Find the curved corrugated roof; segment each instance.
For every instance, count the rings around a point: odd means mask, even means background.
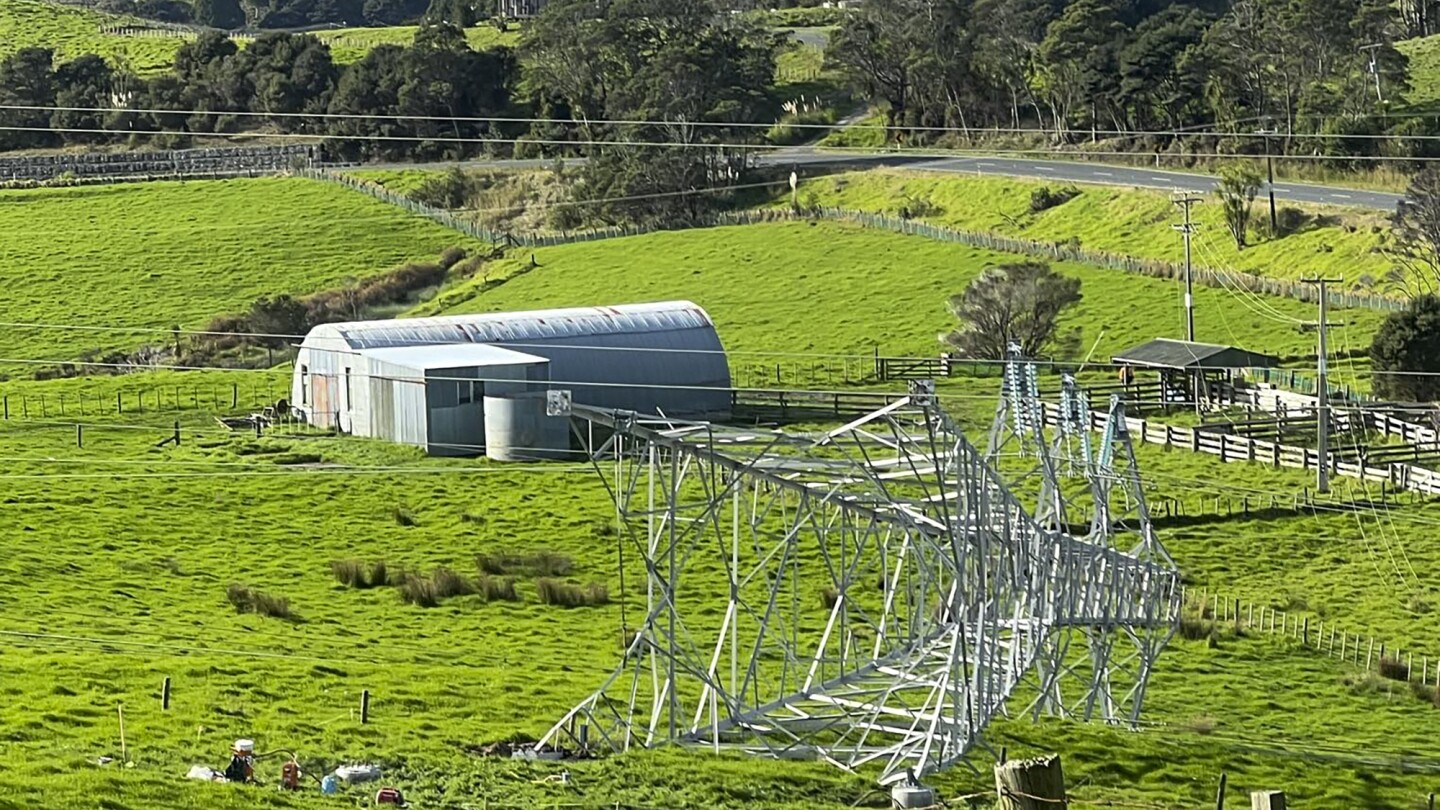
[[[576,402],[602,407],[675,415],[724,414],[729,408],[730,373],[724,350],[712,320],[700,306],[686,300],[655,303],[328,324],[315,327],[304,340],[302,351],[348,354],[364,350],[467,344],[484,344],[515,349],[550,360],[550,378],[557,387],[573,388]]]
[[[713,322],[701,307],[689,301],[665,302],[519,312],[506,312],[330,324],[317,327],[310,335],[318,339],[338,337],[351,349],[457,343],[515,343],[530,340],[548,340],[616,334],[634,334],[695,329],[713,329]]]

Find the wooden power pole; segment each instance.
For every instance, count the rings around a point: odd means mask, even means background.
[[[1063,810],[1069,805],[1066,798],[1064,777],[1059,756],[1050,756],[1027,760],[1014,760],[997,764],[994,768],[998,798],[996,807],[1000,810]]]
[[[1328,285],[1341,283],[1342,279],[1334,278],[1313,278],[1301,280],[1305,283],[1317,285],[1319,290],[1319,310],[1317,366],[1318,377],[1317,420],[1317,491],[1322,494],[1330,492],[1329,482],[1330,466],[1328,446],[1329,430],[1328,353]]]

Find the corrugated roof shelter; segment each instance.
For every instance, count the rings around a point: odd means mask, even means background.
[[[484,444],[484,397],[532,394],[549,387],[572,390],[574,401],[591,406],[681,417],[723,420],[729,416],[731,377],[723,347],[710,317],[693,302],[676,302],[328,324],[312,328],[299,349],[292,386],[292,403],[313,425],[421,445],[420,414],[426,414],[424,443],[436,447],[432,429],[441,417],[473,421],[464,430],[445,428],[446,438],[463,434],[475,440],[458,444]],[[427,383],[428,405],[386,381],[406,380],[413,384],[423,378],[435,383],[446,377],[473,380],[480,387],[469,391],[470,400],[452,405]],[[363,373],[372,377],[362,392],[354,377]],[[513,380],[528,383],[523,392],[506,384]],[[395,402],[393,414],[385,412],[386,402]],[[454,415],[439,413],[463,405]],[[410,396],[402,408],[396,397]]]
[[[1183,370],[1217,370],[1254,367],[1275,367],[1279,365],[1278,358],[1230,346],[1199,343],[1162,338],[1158,338],[1112,356],[1112,362],[1140,368]]]

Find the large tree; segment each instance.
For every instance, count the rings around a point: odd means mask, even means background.
[[[0,129],[0,149],[17,149],[41,147],[52,145],[56,138],[49,131],[49,109],[55,105],[56,93],[52,51],[46,48],[29,47],[21,49],[0,61],[0,106],[9,109],[0,108],[0,125],[9,129]]]
[[[1044,262],[1023,262],[990,267],[968,285],[964,292],[949,299],[949,307],[960,323],[959,329],[941,336],[941,340],[967,358],[989,360],[1006,358],[1010,345],[1015,344],[1025,357],[1039,357],[1071,354],[1078,346],[1078,332],[1061,333],[1060,317],[1067,309],[1082,300],[1079,280],[1059,275]]]
[[[1433,402],[1440,398],[1440,297],[1428,294],[1413,299],[1405,310],[1390,315],[1375,334],[1370,351],[1374,376],[1373,387],[1376,394],[1384,398],[1409,402]]]
[[[526,91],[539,106],[573,115],[580,122],[565,136],[548,124],[532,129],[533,138],[578,140],[588,161],[569,210],[570,221],[694,221],[712,207],[717,197],[710,189],[736,184],[745,169],[744,150],[726,150],[721,144],[754,138],[753,124],[766,120],[777,43],[773,35],[742,18],[724,13],[713,0],[553,0],[525,31],[520,48],[527,75]]]
[[[1440,170],[1427,168],[1413,176],[1404,195],[1391,219],[1391,223],[1396,255],[1409,276],[1412,286],[1432,291],[1440,289]]]

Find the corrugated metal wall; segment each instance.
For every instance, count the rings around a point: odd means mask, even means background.
[[[299,380],[303,367],[311,377],[341,376],[347,361],[343,353],[362,348],[467,343],[484,343],[503,346],[552,360],[549,375],[556,388],[571,388],[577,402],[602,407],[686,417],[728,418],[731,378],[722,343],[707,313],[691,302],[666,302],[657,304],[363,322],[317,326],[304,341],[297,364],[294,403],[301,403]],[[325,413],[316,411],[316,423],[327,426]]]

